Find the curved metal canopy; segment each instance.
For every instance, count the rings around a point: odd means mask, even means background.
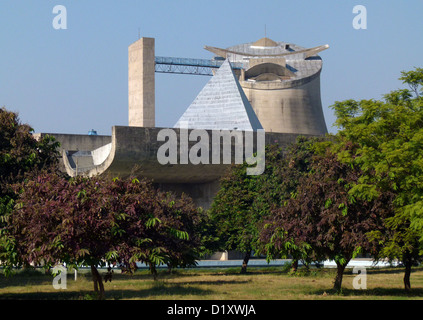
[[[329,48],[329,45],[325,44],[327,45],[323,45],[307,49],[296,51],[286,52],[275,54],[271,54],[265,53],[261,54],[253,53],[255,54],[245,52],[235,51],[227,49],[220,48],[209,46],[205,46],[204,48],[209,51],[215,54],[224,58],[227,58],[227,54],[234,54],[242,56],[257,57],[281,57],[299,54],[305,53],[305,59]]]

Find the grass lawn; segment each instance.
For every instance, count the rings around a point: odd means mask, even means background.
[[[336,269],[312,269],[310,273],[306,275],[301,268],[298,275],[289,274],[285,267],[269,267],[265,268],[249,267],[247,274],[239,274],[240,268],[223,268],[217,269],[201,268],[178,270],[171,275],[164,270],[159,270],[159,279],[155,282],[147,271],[139,271],[132,275],[121,274],[115,271],[112,282],[105,283],[106,299],[115,300],[137,300],[141,299],[152,300],[281,300],[326,300],[341,299],[348,300],[405,299],[423,299],[423,267],[414,267],[411,278],[412,291],[407,294],[404,290],[402,281],[404,270],[400,268],[367,269],[367,290],[353,290],[353,278],[358,275],[352,273],[352,269],[347,269],[343,282],[343,294],[336,294],[332,289]],[[53,276],[40,271],[18,271],[14,276],[7,278],[0,274],[0,299],[69,300],[78,300],[93,299],[93,286],[90,273],[86,270],[79,270],[76,282],[72,271],[68,275],[66,289],[57,290],[52,286]]]

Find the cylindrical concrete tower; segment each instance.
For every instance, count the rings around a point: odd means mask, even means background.
[[[224,49],[206,46],[205,48],[220,57],[227,58],[232,62],[242,63],[243,67],[239,74],[239,81],[245,93],[266,132],[274,132],[304,134],[320,135],[328,133],[322,108],[320,89],[320,75],[322,68],[322,59],[316,54],[328,48],[328,45],[308,49],[284,42],[276,42],[267,38],[263,38],[255,42],[243,44]]]

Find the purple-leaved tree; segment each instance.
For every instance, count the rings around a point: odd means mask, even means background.
[[[202,214],[187,197],[177,198],[172,194],[158,191],[147,180],[129,179],[76,178],[68,180],[56,174],[47,173],[20,185],[20,196],[7,231],[16,240],[17,258],[14,265],[29,265],[50,267],[62,262],[72,266],[90,266],[95,289],[100,299],[104,298],[104,284],[97,267],[114,264],[133,271],[137,262],[148,264],[155,278],[157,264],[167,264],[172,267],[194,264],[199,252],[201,237],[199,233],[202,218]]]

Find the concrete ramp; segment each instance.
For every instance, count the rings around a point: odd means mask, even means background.
[[[109,143],[92,151],[76,151],[64,150],[62,155],[65,163],[68,174],[72,176],[75,176],[79,174],[84,174],[94,169],[104,163],[110,155],[111,151],[112,144]]]

